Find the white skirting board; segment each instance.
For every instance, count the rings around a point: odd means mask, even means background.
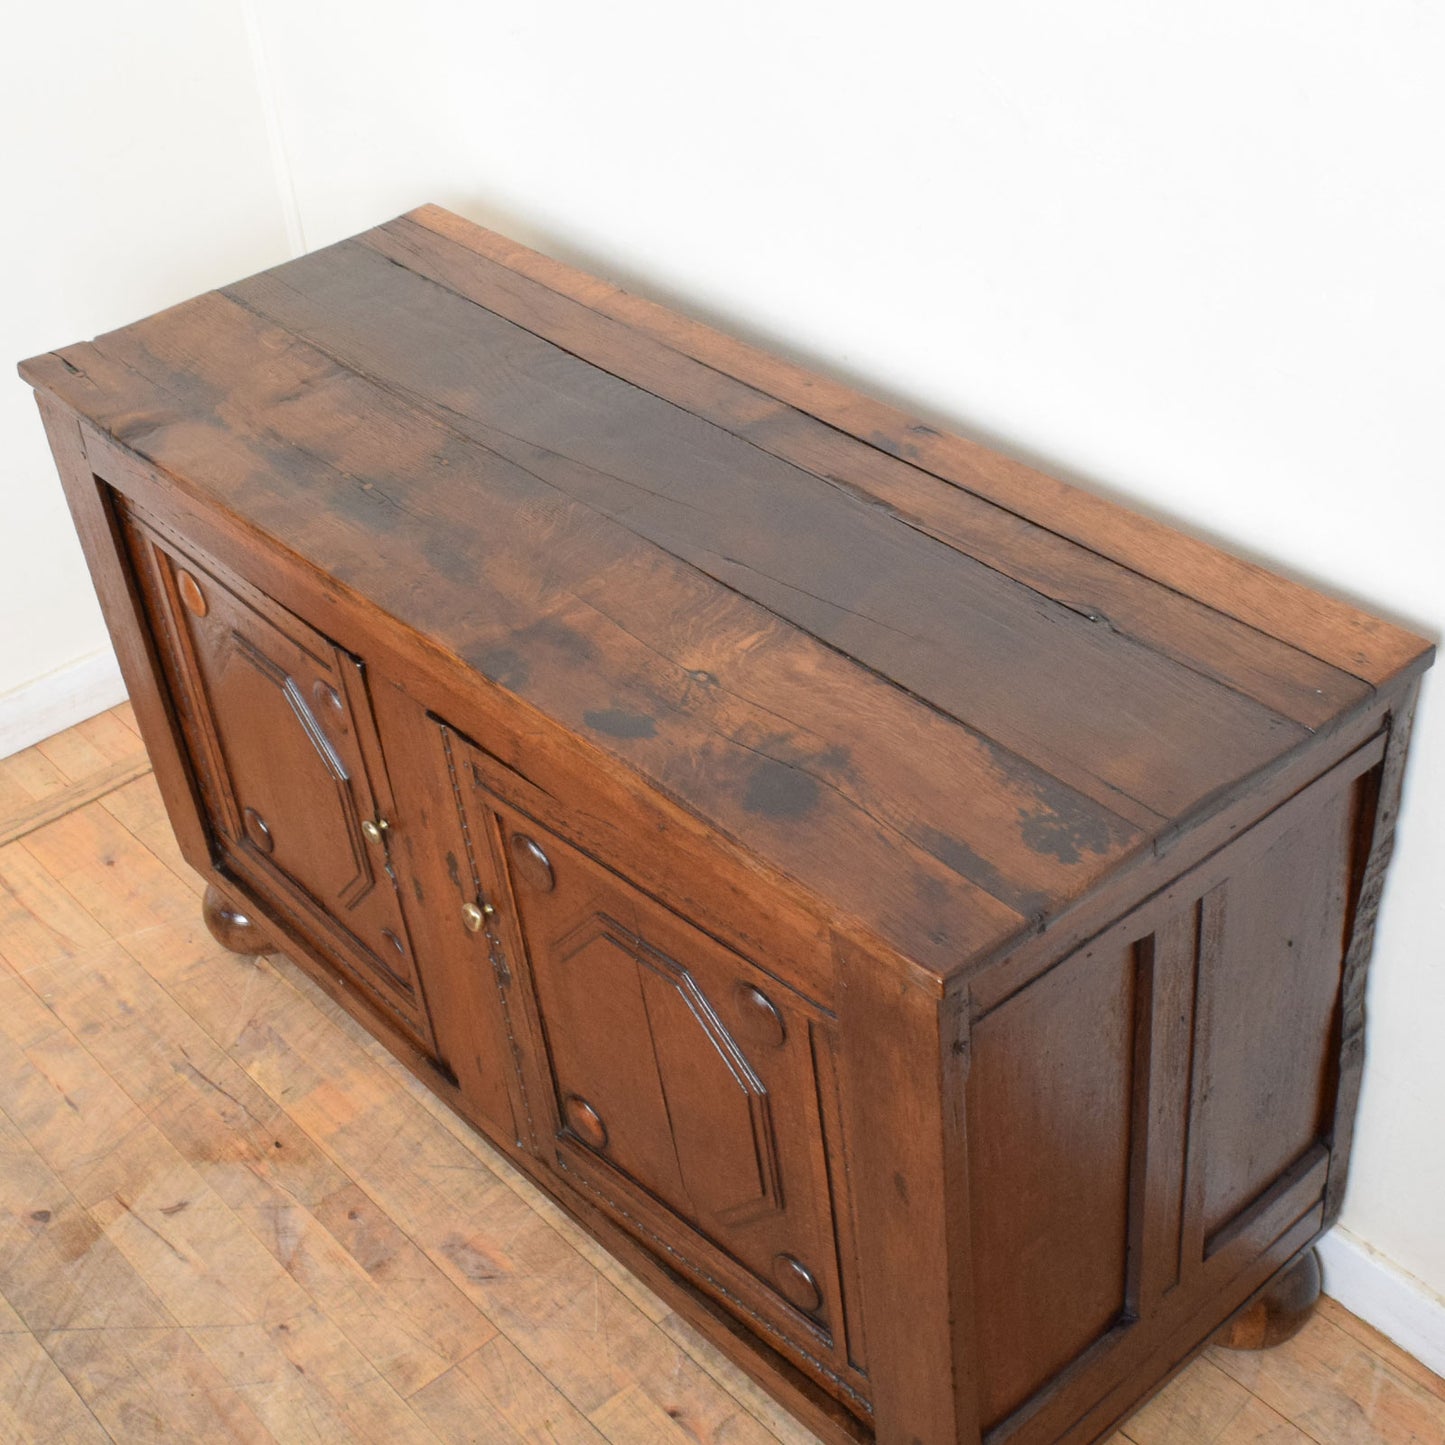
[[[1437,1373],[1445,1375],[1445,1300],[1417,1279],[1405,1273],[1344,1228],[1336,1227],[1322,1238],[1318,1246],[1323,1268],[1323,1291]]]
[[[114,653],[107,647],[0,695],[0,758],[8,756],[124,701],[127,694]]]

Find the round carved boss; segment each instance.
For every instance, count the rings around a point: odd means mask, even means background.
[[[248,838],[257,849],[264,854],[269,854],[273,851],[275,844],[269,828],[264,819],[255,809],[248,807],[243,810],[243,825]]]
[[[785,1042],[786,1028],[780,1011],[767,995],[751,983],[739,982],[733,991],[738,1013],[740,1032],[748,1042],[777,1047]]]
[[[317,705],[325,710],[339,713],[344,710],[344,703],[337,689],[323,679],[317,679],[313,685],[312,696]]]
[[[208,612],[208,602],[202,589],[196,579],[190,572],[183,569],[177,569],[176,576],[177,591],[183,604],[193,615],[204,618]]]
[[[780,1253],[774,1259],[772,1273],[774,1282],[782,1296],[791,1304],[804,1313],[815,1314],[822,1306],[821,1291],[814,1276],[802,1262],[790,1254]]]
[[[580,1140],[594,1150],[601,1151],[606,1147],[608,1135],[602,1118],[587,1100],[575,1094],[568,1095],[564,1103],[564,1119],[567,1126]]]
[[[555,876],[549,859],[538,843],[527,835],[518,832],[511,835],[510,850],[518,876],[526,883],[539,892],[550,892],[555,886]]]

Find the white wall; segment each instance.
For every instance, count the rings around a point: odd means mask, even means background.
[[[20,359],[112,328],[251,270],[286,259],[286,239],[242,15],[234,6],[195,5],[187,0],[147,0],[143,12],[105,0],[71,0],[7,14],[5,39],[0,44],[0,274],[6,279],[0,307],[0,359],[7,377],[0,392],[0,757],[123,698],[124,693],[30,393],[8,369]]]
[[[1434,635],[1444,617],[1441,398],[1445,393],[1445,196],[1439,160],[1445,124],[1445,9],[1413,0],[1222,0],[1186,7],[1132,0],[845,4],[837,0],[744,0],[708,7],[626,0],[541,0],[527,7],[421,0],[400,8],[357,0],[243,0],[261,57],[253,95],[269,117],[277,175],[264,199],[255,109],[244,99],[234,18],[218,11],[206,26],[177,2],[148,31],[190,15],[175,55],[217,77],[209,143],[154,157],[145,191],[184,203],[183,225],[130,203],[124,249],[67,239],[17,355],[145,310],[158,279],[170,299],[279,257],[278,204],[296,243],[316,247],[430,199],[907,402],[926,416],[984,437]],[[1371,1052],[1346,1226],[1388,1263],[1352,1270],[1339,1250],[1338,1285],[1365,1314],[1386,1276],[1427,1312],[1391,1326],[1408,1343],[1445,1369],[1445,1256],[1445,943],[1445,708],[1427,691],[1372,988]],[[86,140],[97,124],[145,132],[132,91],[114,95],[110,121],[92,109],[93,91],[66,101],[69,123],[54,144],[76,188],[125,192]],[[74,550],[64,547],[35,434],[5,412],[6,435],[25,436],[27,483],[46,499],[48,566],[83,590]],[[77,642],[60,633],[27,641],[29,667],[63,659]],[[70,24],[65,63],[100,68],[84,25]],[[229,214],[215,184],[235,167],[241,199]],[[62,289],[79,275],[96,278],[77,299]],[[251,219],[246,231],[216,222],[223,213]],[[146,262],[187,268],[159,279]]]

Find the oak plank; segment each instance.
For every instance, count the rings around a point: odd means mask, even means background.
[[[0,849],[0,963],[17,975],[36,962],[72,957],[110,941],[106,930],[50,875],[28,850],[18,843]]]
[[[16,845],[25,851],[114,939],[161,924],[191,922],[196,917],[191,893],[168,886],[175,874],[153,854],[136,846],[131,835],[118,820],[102,807],[87,807],[71,813],[28,835]],[[123,868],[116,863],[121,856],[127,861]]]
[[[1122,1425],[1123,1434],[1132,1445],[1315,1445],[1310,1436],[1255,1397],[1206,1358],[1195,1362]]]
[[[1292,582],[1080,488],[1064,483],[977,443],[944,433],[841,383],[768,354],[648,300],[586,275],[430,204],[408,213],[409,219],[610,315],[855,437],[886,445],[919,467],[1063,535],[1106,558],[1304,650],[1376,687],[1425,664],[1430,652],[1417,637],[1342,602]]]
[[[485,1445],[525,1442],[529,1445],[599,1445],[605,1437],[573,1407],[504,1335],[469,1355],[411,1398],[412,1407],[444,1440]]]
[[[0,1328],[0,1438],[17,1445],[106,1445],[113,1437],[104,1429],[40,1342],[26,1330],[9,1331]]]
[[[170,869],[190,892],[199,898],[204,893],[205,881],[184,858],[167,817],[164,804],[153,772],[147,772],[134,780],[102,796],[99,800],[104,808]]]
[[[0,974],[0,993],[5,1005],[0,1020],[0,1066],[8,1081],[5,1112],[46,1165],[85,1207],[110,1190],[118,1163],[115,1147],[146,1126],[144,1113],[114,1082],[18,976]]]
[[[56,742],[71,734],[83,739],[110,763],[136,758],[144,753],[144,747],[133,721],[129,724],[111,708],[80,722],[55,738]]]
[[[225,1379],[244,1388],[266,1427],[281,1440],[313,1441],[320,1445],[339,1440],[371,1442],[375,1445],[394,1445],[397,1440],[440,1443],[439,1437],[385,1384],[328,1320],[312,1307],[293,1312],[273,1311],[266,1319],[195,1332],[206,1353]]]
[[[0,758],[0,819],[8,819],[35,804],[36,798],[15,773],[12,767],[16,760],[24,756],[23,752]]]
[[[755,446],[883,507],[901,524],[927,535],[1119,634],[1205,674],[1312,728],[1368,694],[1368,686],[1342,671],[968,491],[916,467],[897,455],[818,420],[664,344],[648,332],[622,323],[539,279],[404,217],[356,238],[394,262],[428,277],[588,361],[713,421]]]
[[[241,1390],[226,1383],[186,1330],[176,1327],[165,1329],[125,1329],[52,1332],[44,1338],[44,1346],[87,1407],[111,1439],[128,1442],[231,1441],[246,1445],[273,1445],[277,1437],[262,1425]]]
[[[77,728],[72,728],[43,740],[36,745],[38,753],[52,765],[69,786],[83,781],[100,772],[114,760]]]
[[[137,767],[146,763],[144,747],[135,728],[108,709],[45,739],[5,762],[12,777],[24,778],[36,792],[36,801],[76,790],[98,788],[105,777],[120,777],[128,764]]]
[[[595,1412],[593,1417],[603,1438],[617,1445],[632,1441],[645,1441],[652,1445],[681,1445],[682,1441],[717,1438],[710,1433],[699,1435],[669,1414],[661,1411],[655,1402],[636,1386],[629,1386],[616,1394]]]
[[[26,801],[33,804],[62,791],[69,785],[66,775],[42,753],[38,745],[33,745],[0,761],[0,796],[4,797],[7,817]]]
[[[1286,719],[897,519],[876,503],[772,454],[696,414],[696,389],[680,390],[681,361],[674,354],[640,372],[635,335],[582,311],[580,324],[526,318],[546,336],[514,323],[515,309],[472,257],[459,293],[371,248],[380,241],[343,243],[227,289],[223,292],[481,443],[952,716],[1117,811],[1123,796],[1170,817],[1278,749]],[[682,404],[674,405],[647,387],[664,388]]]
[[[1395,1370],[1440,1399],[1445,1401],[1445,1379],[1331,1297],[1322,1295],[1316,1308],[1318,1313],[1362,1347],[1382,1359]]]
[[[31,1333],[41,1335],[51,1331],[173,1326],[176,1322],[96,1222],[31,1147],[5,1111],[0,1111],[0,1292]]]
[[[10,811],[4,823],[0,825],[0,847],[17,840],[74,810],[125,786],[150,773],[150,765],[143,753],[108,764],[25,808]]]
[[[1326,1316],[1315,1315],[1294,1338],[1270,1350],[1256,1352],[1209,1349],[1206,1357],[1229,1377],[1316,1440],[1348,1440],[1353,1445],[1391,1445],[1402,1440],[1437,1445],[1445,1441],[1445,1399],[1399,1371],[1382,1356],[1356,1348],[1354,1341]]]

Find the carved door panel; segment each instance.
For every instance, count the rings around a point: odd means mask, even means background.
[[[430,1034],[387,844],[389,798],[361,663],[213,562],[204,565],[133,517],[128,523],[131,544],[185,730],[209,822],[227,868],[298,920],[348,974],[425,1044]]]
[[[585,1195],[735,1308],[804,1344],[806,1365],[825,1361],[824,1377],[835,1389],[849,1363],[814,1048],[826,1049],[823,1013],[744,958],[500,798],[482,782],[475,751],[447,730],[486,932],[503,945],[526,992],[541,1055],[530,1073],[538,1148],[551,1166]]]
[[[802,1083],[792,1070],[767,1066],[789,1050],[787,1003],[776,984],[768,994],[748,963],[528,820],[499,814],[555,1087],[555,1103],[561,1134],[587,1148],[712,1237],[727,1243],[767,1275],[773,1272],[775,1245],[790,1243],[789,1204],[806,1220],[808,1199],[785,1199],[781,1179],[779,1112],[803,1106],[786,1086]],[[807,1020],[792,1019],[795,1046],[806,1038]],[[776,1098],[762,1071],[786,1092]],[[815,1311],[822,1302],[806,1299],[806,1310]]]
[[[583,860],[568,858],[572,896],[529,900],[519,905],[529,915],[532,968],[557,1086],[560,1119],[566,1131],[715,1237],[782,1211],[777,1136],[769,1091],[699,980],[711,971],[697,959],[716,945],[702,937],[668,941],[688,962],[659,946],[664,935],[676,932],[639,913],[637,904],[585,875]],[[777,1044],[783,1043],[781,1015],[772,1009]]]

